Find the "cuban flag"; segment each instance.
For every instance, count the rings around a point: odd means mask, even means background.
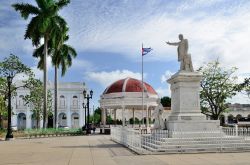
[[[148,53],[152,50],[154,49],[148,48],[143,48],[142,46],[142,56],[146,55]]]

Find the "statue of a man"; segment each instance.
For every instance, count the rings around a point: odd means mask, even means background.
[[[179,60],[181,64],[180,65],[180,70],[190,71],[192,72],[194,71],[193,68],[191,57],[191,56],[192,55],[188,54],[188,40],[184,38],[182,34],[179,34],[179,39],[180,41],[178,42],[169,43],[171,42],[165,42],[169,45],[179,46],[178,47],[177,51],[178,53],[178,62]]]
[[[161,100],[159,99],[157,99],[157,104],[159,104],[155,107],[153,115],[155,120],[154,123],[154,124],[153,128],[156,129],[164,129],[164,122],[162,116],[164,109],[161,103]]]

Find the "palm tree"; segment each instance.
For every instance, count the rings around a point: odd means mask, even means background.
[[[47,112],[46,114],[47,108],[47,64],[48,46],[48,42],[53,34],[61,28],[59,27],[66,26],[66,22],[63,18],[58,15],[58,11],[70,3],[70,0],[36,0],[37,6],[34,6],[30,4],[18,3],[12,5],[16,11],[19,11],[22,17],[26,20],[30,15],[34,15],[28,25],[24,36],[25,39],[31,39],[32,41],[33,46],[39,46],[41,38],[45,39],[44,40],[44,51],[43,49],[44,57],[43,55],[44,65],[43,69],[44,71],[44,79],[43,77],[44,85],[44,102],[43,109],[44,107],[43,114],[43,128],[46,128],[47,124]]]
[[[52,42],[52,47],[49,47],[48,51],[52,56],[52,63],[55,68],[54,91],[55,89],[54,96],[55,94],[54,101],[54,113],[55,111],[54,120],[54,127],[58,128],[57,127],[57,107],[58,93],[57,95],[58,87],[58,69],[61,65],[61,76],[64,76],[67,70],[67,68],[71,66],[72,64],[72,58],[74,58],[78,55],[77,54],[74,48],[69,45],[65,44],[66,40],[67,42],[69,38],[67,34],[68,30],[68,28],[63,28],[62,31],[59,31],[57,32],[58,34],[54,36],[56,37],[51,40],[50,39],[49,43]],[[42,53],[44,45],[41,45],[40,47],[36,49],[33,53],[33,56],[37,58],[40,58],[38,65],[39,69],[43,67],[44,60],[43,59],[43,53]],[[53,44],[52,40],[56,40],[55,41]]]

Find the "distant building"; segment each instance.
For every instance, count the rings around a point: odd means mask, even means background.
[[[221,116],[221,124],[231,124],[239,122],[239,121],[242,122],[247,121],[245,122],[250,122],[250,104],[239,104],[235,103],[237,104],[229,104],[229,106],[228,111]]]
[[[79,128],[84,125],[84,111],[82,106],[83,100],[83,96],[82,91],[87,88],[84,83],[76,82],[71,82],[67,83],[58,83],[58,115],[57,119],[59,127]],[[25,88],[18,88],[16,92],[16,96],[12,97],[12,113],[13,111],[12,120],[12,127],[19,129],[42,127],[43,120],[40,121],[38,126],[35,118],[33,117],[31,109],[32,109],[32,105],[26,104],[23,98],[29,94],[29,90]],[[48,82],[48,88],[52,94],[52,107],[53,115],[48,117],[48,127],[53,127],[54,111],[54,83]]]

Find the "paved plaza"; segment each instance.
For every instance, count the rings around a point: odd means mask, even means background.
[[[34,165],[39,164],[64,165],[68,164],[73,165],[77,164],[86,165],[162,165],[214,165],[250,165],[250,153],[217,153],[195,154],[179,154],[157,155],[138,155],[118,144],[110,140],[110,136],[106,135],[92,135],[90,136],[60,137],[32,139],[16,139],[12,141],[0,141],[0,165],[21,164],[30,164]]]

